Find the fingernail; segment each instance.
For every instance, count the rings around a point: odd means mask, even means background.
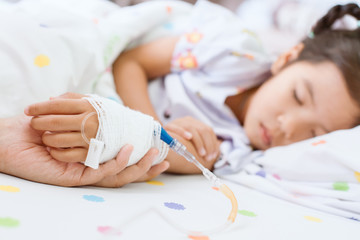
[[[152,162],[156,161],[159,154],[159,150],[157,149],[156,149],[153,151]]]
[[[167,163],[163,165],[166,165],[164,166],[164,170],[162,171],[166,171],[170,166],[169,162],[165,161]]]
[[[205,156],[206,154],[206,150],[203,148],[202,147],[199,151],[200,156]]]
[[[29,115],[29,107],[28,106],[24,109],[24,113],[27,115]]]
[[[189,139],[193,138],[192,137],[192,134],[190,132],[186,132],[184,133],[186,138]]]
[[[209,154],[206,158],[207,161],[210,161],[216,158],[217,156],[217,154],[215,153],[211,153],[213,154]]]
[[[123,146],[123,150],[128,151],[133,148],[134,147],[130,144],[127,144]],[[131,150],[131,151],[132,151],[133,150]]]

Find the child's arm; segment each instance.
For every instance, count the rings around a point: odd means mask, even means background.
[[[152,105],[148,93],[148,82],[150,80],[170,73],[172,55],[177,41],[180,37],[166,37],[135,48],[121,54],[115,62],[113,66],[113,72],[117,92],[126,106],[152,116],[159,121],[153,106]],[[195,154],[198,159],[211,169],[218,154],[218,146],[216,136],[208,131],[203,131],[204,134],[200,135],[197,134],[198,131],[193,127],[192,129],[182,124],[182,128],[177,130],[170,127],[168,130],[171,135],[186,145],[190,152],[195,153],[197,148],[199,154]],[[195,166],[176,154],[170,150],[167,160],[171,162],[169,172],[188,173],[195,173],[199,172]],[[186,130],[192,132],[193,138],[182,137]],[[200,129],[205,125],[199,124]],[[205,143],[206,150],[202,151]],[[213,138],[209,139],[210,134]]]
[[[113,71],[116,90],[126,106],[130,107],[132,109],[140,111],[155,118],[157,120],[159,120],[149,98],[147,86],[149,80],[162,76],[170,73],[172,54],[176,43],[179,37],[166,37],[135,48],[121,54],[117,59],[113,65]]]

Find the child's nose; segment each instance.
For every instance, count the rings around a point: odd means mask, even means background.
[[[290,130],[290,125],[289,118],[284,115],[279,115],[277,118],[278,123],[279,121],[279,126],[280,130],[283,134],[282,135],[286,138],[284,139],[288,139],[290,138],[292,134]]]

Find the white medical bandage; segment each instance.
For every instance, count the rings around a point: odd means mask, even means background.
[[[161,127],[159,123],[152,118],[152,117],[124,106],[112,100],[97,96],[98,95],[89,95],[89,97],[84,97],[94,108],[97,112],[99,124],[96,138],[92,138],[90,141],[87,157],[84,165],[97,169],[99,164],[115,158],[122,147],[126,144],[130,144],[134,147],[127,166],[137,163],[147,152],[152,147],[158,148],[159,152],[157,158],[153,163],[153,165],[157,164],[164,160],[167,155],[169,149],[166,143],[160,140]]]

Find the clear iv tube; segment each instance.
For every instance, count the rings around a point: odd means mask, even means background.
[[[222,183],[220,179],[214,175],[211,171],[206,168],[188,151],[187,151],[185,146],[177,140],[173,138],[162,128],[161,131],[161,140],[168,144],[171,149],[178,154],[184,157],[188,161],[194,164],[201,170],[203,175],[216,187],[230,200],[232,205],[232,209],[228,217],[228,221],[232,223],[234,222],[237,215],[238,205],[237,201],[234,194],[229,187]]]
[[[192,163],[198,167],[206,178],[211,182],[214,186],[219,188],[221,184],[220,179],[216,177],[213,173],[203,166],[191,153],[187,151],[185,146],[177,140],[175,139],[174,138],[169,146],[169,147],[178,154],[182,156],[188,161]]]

